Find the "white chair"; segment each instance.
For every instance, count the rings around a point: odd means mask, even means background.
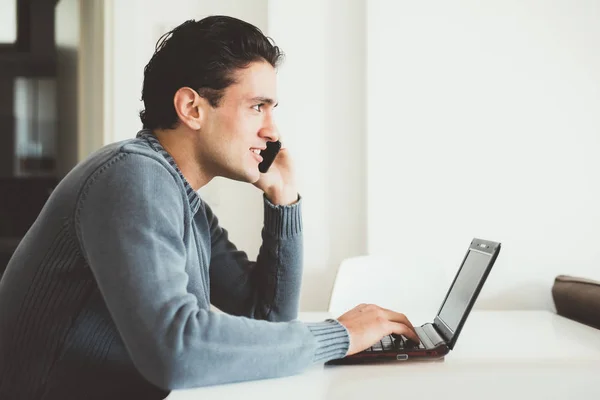
[[[410,321],[414,324],[421,324],[432,321],[438,310],[449,286],[442,271],[438,266],[425,269],[398,265],[392,258],[379,256],[359,256],[346,259],[340,264],[334,283],[329,304],[328,310],[335,318],[361,303],[370,303],[406,314]]]

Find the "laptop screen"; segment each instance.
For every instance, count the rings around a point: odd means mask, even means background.
[[[442,320],[450,330],[454,333],[467,309],[468,305],[476,290],[486,270],[491,258],[491,254],[484,253],[472,250],[469,250],[466,258],[455,281],[450,289],[446,300],[442,306],[437,317]]]

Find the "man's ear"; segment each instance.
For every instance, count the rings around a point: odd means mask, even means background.
[[[183,87],[178,89],[174,96],[174,108],[181,122],[193,130],[200,130],[204,121],[204,108],[206,100],[199,95],[196,91],[188,87]]]

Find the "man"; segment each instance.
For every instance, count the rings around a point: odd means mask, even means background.
[[[254,26],[233,18],[217,16],[182,24],[163,38],[145,69],[142,98],[146,109],[140,114],[144,129],[134,139],[106,146],[78,165],[61,181],[12,258],[0,284],[0,398],[20,399],[165,398],[170,390],[295,374],[312,365],[362,351],[388,333],[398,333],[419,340],[406,316],[371,305],[361,305],[335,320],[307,324],[296,320],[302,271],[301,199],[297,192],[289,152],[284,147],[266,174],[259,173],[260,150],[279,137],[272,118],[276,102],[276,69],[282,53]],[[233,245],[208,205],[196,193],[216,175],[251,183],[264,193],[263,243],[255,263]],[[224,313],[210,311],[211,303]]]

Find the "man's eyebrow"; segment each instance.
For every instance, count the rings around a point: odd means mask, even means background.
[[[255,103],[264,103],[269,105],[273,105],[273,107],[277,107],[278,103],[273,99],[266,97],[261,96],[257,96],[250,99],[250,102]]]

